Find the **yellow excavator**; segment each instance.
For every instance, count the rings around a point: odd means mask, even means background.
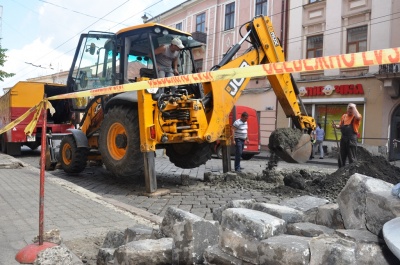
[[[150,193],[157,189],[154,158],[156,149],[165,149],[170,161],[177,167],[186,168],[194,168],[206,163],[211,158],[213,143],[217,140],[223,141],[223,171],[230,171],[230,138],[229,113],[251,78],[242,79],[226,80],[128,92],[97,97],[72,99],[70,103],[71,110],[82,113],[78,129],[74,129],[61,141],[59,155],[62,168],[69,173],[78,173],[84,169],[88,160],[101,162],[117,177],[145,176],[146,191]],[[179,74],[196,73],[195,59],[204,44],[197,41],[188,33],[158,23],[147,23],[119,30],[116,34],[104,32],[91,32],[81,35],[68,78],[67,86],[69,93],[158,78],[157,61],[154,50],[161,45],[171,43],[172,38],[180,38],[184,46],[179,55]],[[211,71],[284,61],[284,53],[268,16],[258,16],[240,27],[241,41],[230,49],[219,63],[213,67]],[[301,112],[301,104],[297,87],[289,74],[267,76],[272,87],[287,117],[291,118],[293,126],[302,132],[316,128],[314,119]],[[274,151],[285,160],[291,162],[305,162],[311,154],[310,135],[301,133],[295,147],[287,148],[277,145]],[[252,44],[241,56],[237,54],[244,42]]]

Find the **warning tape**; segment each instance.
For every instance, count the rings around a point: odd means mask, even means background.
[[[260,77],[264,76],[321,70],[340,69],[370,66],[376,65],[400,63],[400,47],[398,48],[393,48],[362,52],[321,57],[257,65],[238,68],[234,68],[170,77],[155,79],[133,83],[111,86],[49,97],[47,100],[52,100],[67,99],[106,95],[110,94],[154,88],[218,81],[218,80],[237,79],[252,77]],[[0,134],[11,129],[27,117],[31,113],[37,109],[44,107],[40,103],[33,107],[17,119],[0,130]],[[31,123],[25,131],[31,133],[34,127]],[[33,123],[36,125],[37,120]]]
[[[1,129],[0,130],[0,135],[15,127],[16,126],[28,117],[31,113],[35,112],[33,119],[30,122],[26,127],[24,131],[26,135],[31,135],[39,119],[39,117],[45,103],[47,103],[47,105],[46,109],[50,109],[50,113],[51,111],[52,115],[55,111],[50,102],[48,102],[46,98],[36,105],[32,107],[22,115]]]
[[[32,113],[36,111],[38,107],[43,103],[41,102],[36,105],[32,107],[22,115],[1,129],[0,130],[0,134],[2,134],[7,131],[18,125],[18,124],[24,120]]]
[[[266,64],[249,66],[240,68],[233,68],[185,75],[162,78],[120,85],[111,86],[84,91],[54,96],[47,98],[51,100],[84,97],[105,95],[109,94],[163,87],[217,81],[217,80],[236,79],[251,77],[257,77],[289,73],[314,71],[318,70],[339,69],[370,66],[375,65],[400,63],[400,48],[385,49],[347,54],[321,57]]]

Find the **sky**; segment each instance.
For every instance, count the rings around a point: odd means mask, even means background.
[[[90,30],[116,32],[122,28],[142,23],[142,17],[144,13],[150,18],[168,10],[186,1],[184,0],[102,0],[0,0],[0,26],[1,47],[6,50],[7,61],[1,69],[9,73],[16,73],[14,77],[5,79],[0,84],[0,96],[3,92],[3,88],[11,87],[18,82],[29,78],[52,74],[57,72],[69,70],[80,34],[86,33]]]

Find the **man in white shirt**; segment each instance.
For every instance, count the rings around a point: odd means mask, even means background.
[[[241,118],[235,121],[232,126],[234,139],[233,143],[235,144],[235,171],[240,173],[242,168],[241,168],[240,164],[241,156],[242,155],[245,143],[249,143],[247,132],[248,126],[247,121],[249,116],[247,112],[243,112],[241,115]]]

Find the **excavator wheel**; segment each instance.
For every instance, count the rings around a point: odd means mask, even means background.
[[[207,143],[200,143],[202,144],[194,143],[185,143],[181,144],[177,144],[169,145],[166,148],[166,153],[170,160],[175,166],[186,169],[194,168],[206,163],[207,161],[211,159],[212,151],[213,144]]]
[[[311,140],[310,135],[302,133],[299,129],[285,128],[281,128],[274,131],[269,138],[269,142],[268,146],[271,152],[275,153],[278,156],[283,160],[289,163],[304,163],[309,160],[312,150]]]
[[[88,149],[86,148],[78,148],[75,140],[72,135],[68,135],[62,138],[60,145],[59,156],[60,156],[61,168],[67,173],[78,173],[82,172],[85,168],[87,163],[87,159]]]
[[[100,129],[99,148],[105,166],[115,177],[129,177],[142,175],[144,166],[143,159],[143,154],[140,149],[140,134],[137,110],[124,106],[115,106],[109,110],[105,116]]]

